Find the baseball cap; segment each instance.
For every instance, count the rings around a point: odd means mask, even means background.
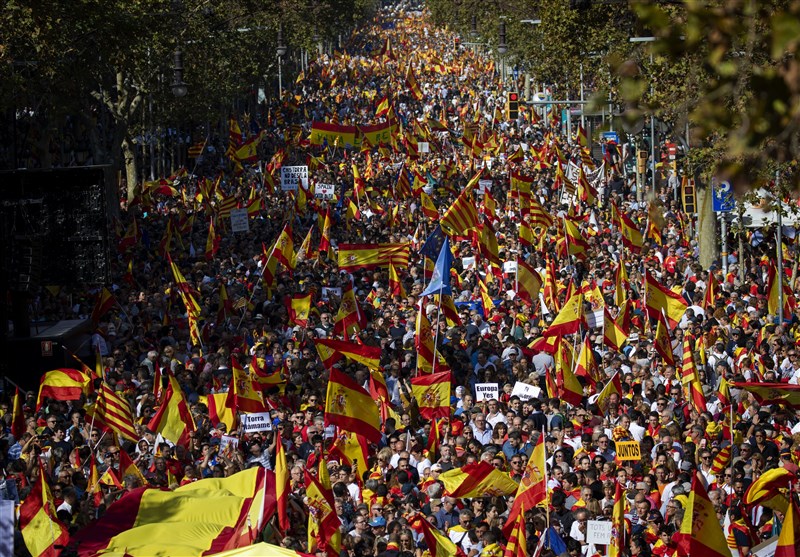
[[[386,526],[386,519],[380,516],[372,519],[368,524],[372,527],[377,527]]]

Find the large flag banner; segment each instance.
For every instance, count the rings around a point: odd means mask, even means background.
[[[392,264],[399,268],[407,268],[409,264],[410,248],[410,243],[368,244],[353,244],[339,243],[339,249],[338,262],[339,270],[345,270],[349,272],[360,269],[369,269],[381,267],[387,267]]]
[[[358,136],[359,134],[357,127],[314,121],[312,124],[311,133],[309,139],[311,144],[317,146],[326,145],[331,148],[337,147],[346,148],[355,148],[359,146]]]
[[[253,544],[264,522],[276,512],[274,473],[256,466],[226,478],[210,478],[187,484],[172,491],[149,488],[138,488],[110,506],[105,515],[90,528],[83,528],[70,542],[77,542],[78,557],[91,557],[103,555],[124,555],[132,557],[150,557],[156,555],[208,555]]]
[[[761,405],[783,404],[796,409],[800,408],[800,385],[787,384],[783,383],[770,383],[744,382],[742,383],[731,383],[731,386],[743,389],[751,393]]]

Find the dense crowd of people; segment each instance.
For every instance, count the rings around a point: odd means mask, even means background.
[[[744,492],[762,474],[779,466],[796,472],[796,412],[791,405],[763,404],[738,384],[749,382],[799,383],[798,315],[791,295],[792,263],[786,265],[788,315],[780,323],[770,305],[770,267],[776,244],[760,233],[747,241],[744,252],[730,255],[727,275],[717,266],[702,268],[690,216],[672,199],[677,182],[666,163],[645,197],[629,176],[616,144],[603,144],[604,158],[594,158],[584,139],[566,135],[557,109],[521,107],[518,119],[508,119],[505,94],[518,85],[501,79],[490,57],[456,43],[453,33],[430,25],[426,14],[394,6],[332,56],[320,55],[278,101],[245,118],[234,116],[238,137],[209,137],[195,167],[122,201],[112,293],[117,304],[101,317],[90,345],[100,358],[102,381],[131,405],[137,439],[129,439],[97,424],[88,413],[97,393],[72,401],[24,396],[25,430],[12,436],[13,400],[8,396],[0,407],[8,433],[0,442],[1,498],[24,502],[42,466],[59,519],[74,533],[88,527],[125,493],[143,485],[169,488],[254,467],[276,468],[276,444],[283,444],[290,472],[289,531],[281,532],[273,520],[262,538],[295,550],[330,555],[330,547],[308,538],[307,474],[327,467],[341,534],[341,556],[409,556],[429,551],[418,520],[423,517],[467,556],[503,555],[514,494],[452,497],[438,477],[482,460],[520,483],[537,444],[545,448],[547,496],[539,506],[524,510],[528,553],[542,555],[606,555],[609,547],[587,539],[587,523],[612,519],[618,485],[624,497],[623,554],[673,556],[695,474],[703,482],[731,549],[744,557],[759,543],[779,533],[783,514],[765,505],[747,505]],[[338,430],[325,422],[327,370],[314,341],[334,337],[381,349],[381,371],[388,395],[381,444],[364,446],[364,459],[350,459],[338,447]],[[497,247],[497,262],[476,235],[453,236],[452,313],[432,297],[423,297],[436,258],[424,259],[419,249],[482,166],[481,186],[472,199]],[[229,391],[235,367],[282,378],[259,394],[272,421],[270,430],[247,433],[212,403],[213,395]],[[421,416],[409,381],[420,374],[417,347],[422,333],[436,344],[435,366],[452,371],[450,415],[434,422]],[[340,244],[411,243],[409,266],[341,271],[336,254]],[[313,121],[345,126],[396,125],[390,143],[353,148],[335,143],[309,144]],[[195,422],[186,440],[168,439],[150,428],[171,377],[178,382]],[[689,308],[667,332],[667,348],[657,346],[658,322],[645,309],[645,273],[678,294]],[[54,319],[90,315],[99,293],[41,292],[38,313]],[[281,190],[280,167],[308,165],[311,184],[335,184],[335,197],[327,200]],[[545,333],[574,291],[583,291],[585,321],[578,332],[552,343]],[[363,320],[345,335],[336,325],[343,294],[352,285]],[[514,269],[522,260],[543,278],[538,299],[522,299]],[[295,269],[267,265],[277,238],[287,229],[293,237]],[[530,225],[536,236],[527,239],[519,230],[533,219],[514,181],[528,176],[532,202],[552,221]],[[190,319],[170,262],[181,270],[199,305],[199,323]],[[687,345],[706,407],[698,407],[683,376]],[[335,366],[369,390],[370,372],[361,364],[345,359]],[[248,232],[233,232],[228,216],[231,206],[248,207]],[[642,247],[632,247],[623,236],[618,211],[643,234]],[[580,383],[579,400],[565,401],[564,361]],[[310,293],[311,308],[303,325],[296,323],[291,300]],[[606,314],[626,333],[621,347],[608,342]],[[598,395],[616,375],[622,390],[598,405]],[[258,141],[255,156],[241,160],[234,152],[245,141]],[[638,443],[635,459],[618,457],[619,443]],[[497,394],[487,400],[476,385],[497,384]],[[419,332],[417,312],[425,312],[432,328]],[[594,370],[575,371],[580,360],[594,362]],[[567,219],[579,234],[579,246],[564,226]],[[582,178],[564,175],[571,163]],[[795,247],[782,246],[793,259]]]

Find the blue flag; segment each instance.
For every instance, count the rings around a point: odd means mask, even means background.
[[[428,237],[420,250],[420,254],[431,259],[438,258],[445,240],[445,236],[438,224],[433,232]]]
[[[440,250],[429,285],[419,296],[421,297],[435,294],[444,295],[451,295],[452,291],[450,283],[450,272],[453,262],[453,257],[450,248],[449,239],[445,238]]]

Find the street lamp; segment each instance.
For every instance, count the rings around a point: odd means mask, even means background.
[[[651,184],[654,190],[655,188],[655,115],[651,113],[650,118],[650,148],[651,170]],[[656,41],[656,38],[652,36],[646,36],[644,37],[633,37],[629,38],[629,42],[634,43],[650,43]],[[653,53],[651,48],[650,53],[650,70],[652,73],[653,57]],[[650,78],[650,93],[653,94],[652,75]],[[638,189],[637,192],[637,198],[641,199],[638,194]]]
[[[178,98],[186,96],[188,92],[187,84],[183,80],[183,68],[182,50],[177,46],[173,54],[173,80],[171,86],[173,95]]]
[[[287,51],[287,48],[283,41],[282,30],[282,23],[278,30],[277,40],[278,44],[276,51],[278,59],[278,68],[279,90],[279,98],[282,98],[282,70],[281,66],[282,62],[282,57],[286,55]]]
[[[499,28],[499,38],[498,51],[501,56],[502,68],[501,83],[505,84],[506,71],[505,66],[505,55],[508,50],[508,46],[506,42],[506,28],[505,21],[501,21]]]

